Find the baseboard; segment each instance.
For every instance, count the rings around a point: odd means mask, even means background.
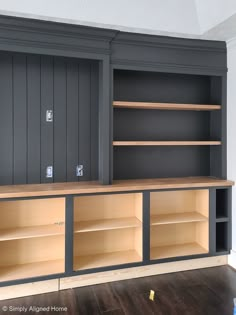
[[[232,250],[231,249],[231,253],[228,257],[228,264],[235,269],[236,269],[236,251]]]
[[[131,279],[148,276],[184,271],[205,268],[219,266],[227,264],[227,256],[218,256],[214,257],[210,257],[188,260],[178,261],[166,263],[158,264],[129,268],[122,269],[96,273],[83,275],[64,278],[60,279],[60,290],[91,285],[104,283],[108,282],[124,280]]]
[[[22,297],[40,294],[58,291],[59,289],[59,279],[53,279],[51,280],[41,281],[30,283],[15,285],[4,287],[0,287],[0,300],[4,300]]]

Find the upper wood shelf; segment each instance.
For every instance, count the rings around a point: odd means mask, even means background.
[[[51,236],[58,235],[62,235],[65,233],[65,229],[64,225],[60,225],[53,224],[49,225],[34,226],[26,227],[20,227],[8,229],[4,229],[0,230],[0,241],[15,240],[20,239],[33,238]]]
[[[188,104],[168,103],[162,103],[142,102],[134,102],[118,101],[114,101],[113,103],[113,107],[120,108],[141,109],[150,109],[171,110],[187,110],[204,111],[221,110],[221,105],[198,104]]]
[[[155,225],[172,224],[184,223],[195,222],[201,222],[206,221],[209,219],[208,218],[197,212],[185,212],[183,213],[175,213],[169,214],[155,215],[151,216],[151,225]]]
[[[40,196],[60,196],[74,194],[82,194],[99,193],[119,192],[143,190],[175,189],[182,188],[191,188],[214,187],[225,187],[234,185],[233,181],[212,177],[201,176],[203,177],[189,177],[169,178],[125,180],[114,180],[112,185],[101,185],[98,181],[76,182],[41,184],[14,185],[0,186],[0,198],[28,197],[33,196],[35,197]]]
[[[74,233],[88,232],[99,231],[110,230],[119,229],[141,227],[141,222],[135,217],[128,217],[126,218],[122,218],[108,219],[98,220],[86,221],[76,222],[74,226]]]
[[[194,146],[201,145],[199,146],[212,145],[221,145],[221,141],[113,141],[113,146]]]

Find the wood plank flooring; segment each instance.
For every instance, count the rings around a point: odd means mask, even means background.
[[[2,312],[2,306],[12,307],[23,306],[29,308],[30,306],[45,307],[50,306],[63,307],[67,307],[67,311],[57,311],[45,312],[29,311],[23,314],[46,314],[97,315],[168,315],[233,315],[233,298],[236,297],[236,271],[227,266],[217,267],[176,273],[110,283],[80,288],[73,289],[52,293],[4,301],[0,301],[0,314],[17,314],[20,312]],[[155,291],[155,297],[154,301],[149,300],[149,293],[151,289]]]

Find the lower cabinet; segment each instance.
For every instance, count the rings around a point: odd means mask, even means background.
[[[142,193],[131,193],[129,194],[117,194],[75,197],[74,200],[74,271],[79,270],[109,266],[113,265],[117,265],[142,261]]]
[[[44,198],[18,199],[0,201],[0,282],[5,282],[30,278],[42,277],[50,275],[71,275],[88,270],[110,267],[118,268],[122,265],[135,264],[147,264],[164,259],[173,259],[177,257],[213,254],[219,255],[230,250],[231,198],[231,190],[226,188],[216,188],[211,193],[209,189],[162,190],[146,192],[129,192],[69,196]],[[68,222],[72,222],[72,212],[73,214],[73,226],[65,222],[65,217],[70,218]],[[216,215],[210,215],[210,209]],[[71,238],[73,229],[73,247]],[[65,204],[70,204],[67,210]],[[212,195],[216,200],[212,202]],[[69,257],[64,257],[66,252]],[[68,197],[69,203],[65,203]]]
[[[65,198],[52,198],[48,199],[35,199],[27,200],[5,201],[0,201],[0,282],[54,274],[63,273],[65,269],[65,206]]]

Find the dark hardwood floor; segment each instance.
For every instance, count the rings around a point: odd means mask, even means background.
[[[58,292],[4,301],[0,301],[0,314],[49,314],[96,315],[147,315],[151,314],[174,315],[233,315],[233,298],[236,297],[236,272],[228,266],[218,267],[163,275],[123,281],[67,290]],[[10,308],[23,306],[29,309],[30,306],[43,307],[53,306],[60,307],[67,307],[68,311],[49,311],[45,310],[40,312],[36,310],[27,312],[11,311],[1,311],[4,306]],[[155,291],[155,297],[154,301],[149,300],[149,293],[151,289]]]

